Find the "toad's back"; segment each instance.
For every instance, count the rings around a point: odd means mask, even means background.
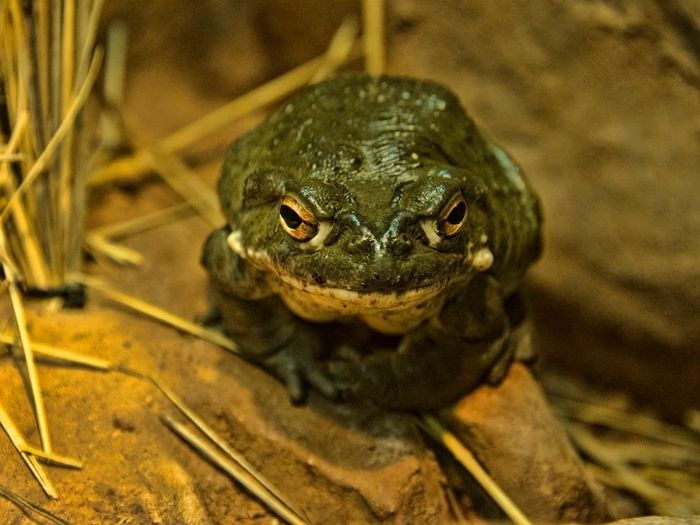
[[[466,119],[454,95],[442,87],[431,82],[399,78],[372,78],[364,76],[343,76],[304,91],[291,102],[272,115],[267,121],[238,143],[231,155],[240,162],[259,161],[262,156],[269,164],[305,168],[310,176],[325,177],[332,175],[340,182],[352,184],[353,179],[384,179],[384,183],[392,185],[408,170],[415,169],[432,162],[463,166],[484,162],[481,138],[470,120]]]

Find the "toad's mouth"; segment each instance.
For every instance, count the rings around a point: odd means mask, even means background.
[[[345,288],[337,287],[330,283],[321,285],[303,280],[286,273],[275,270],[282,285],[313,297],[332,299],[354,305],[378,310],[415,305],[429,300],[437,296],[448,286],[450,282],[435,281],[427,284],[404,289],[391,290],[359,291]]]

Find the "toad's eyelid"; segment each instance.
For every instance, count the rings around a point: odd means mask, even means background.
[[[301,243],[305,243],[310,241],[317,236],[319,229],[319,221],[297,198],[291,195],[287,194],[281,200],[279,204],[279,222],[286,233],[295,240]]]
[[[331,220],[341,207],[348,204],[352,205],[354,201],[354,197],[348,189],[337,183],[318,180],[313,180],[295,188],[290,192],[299,197],[300,202],[304,203],[315,215],[320,220]]]
[[[443,208],[437,221],[436,222],[438,233],[446,237],[451,237],[459,232],[466,221],[467,217],[467,206],[465,200],[461,193],[454,196]]]
[[[280,201],[280,205],[289,207],[305,222],[317,222],[316,214],[310,210],[311,206],[307,205],[303,200],[292,194],[285,194]]]
[[[451,204],[455,203],[459,200],[464,198],[462,190],[459,188],[445,188],[446,191],[442,192],[442,195],[438,196],[430,201],[430,206],[420,212],[421,217],[437,219]]]
[[[462,202],[466,203],[461,191],[457,191],[459,192],[454,193],[450,198],[445,200],[440,210],[439,215],[443,216],[447,216],[458,204]]]
[[[285,184],[283,180],[277,172],[266,170],[258,170],[247,176],[244,183],[243,194],[243,200],[244,206],[250,208],[267,204],[277,201],[284,193]]]

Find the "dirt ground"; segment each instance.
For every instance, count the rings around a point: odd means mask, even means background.
[[[522,1],[479,2],[396,0],[388,3],[389,72],[431,78],[452,87],[478,122],[522,164],[542,198],[545,215],[545,255],[528,280],[545,374],[555,365],[580,378],[626,392],[662,410],[666,417],[677,420],[698,406],[700,329],[696,319],[700,301],[700,243],[700,188],[698,176],[700,127],[700,11],[692,1],[654,2],[558,1],[534,4]],[[261,471],[305,506],[313,523],[382,521],[438,523],[453,518],[443,485],[449,476],[414,425],[404,416],[352,411],[312,398],[311,409],[290,408],[282,388],[263,372],[219,348],[163,326],[91,294],[85,311],[55,311],[38,302],[30,305],[30,329],[34,340],[72,348],[161,378],[241,452],[253,455]],[[263,506],[192,451],[161,424],[158,414],[179,414],[149,382],[123,373],[41,365],[40,372],[56,451],[85,460],[84,470],[48,469],[61,499],[49,503],[7,439],[0,435],[0,484],[76,523],[270,523],[274,518]],[[126,106],[138,119],[132,135],[146,144],[267,79],[321,52],[343,16],[359,10],[355,1],[203,1],[195,11],[188,2],[108,2],[106,20],[125,19],[132,31]],[[206,309],[206,277],[198,262],[202,244],[212,227],[196,215],[126,239],[123,243],[145,255],[141,267],[120,267],[98,256],[85,268],[120,289],[191,320]],[[110,224],[180,202],[178,196],[153,178],[139,184],[95,190],[90,203],[89,227]],[[15,361],[0,357],[0,401],[32,442],[38,441],[21,374]],[[264,116],[257,112],[201,143],[189,159],[209,186],[215,185],[225,145]],[[10,502],[0,498],[0,523],[23,523],[29,519]],[[324,427],[324,435],[313,437],[296,429]],[[333,440],[343,441],[343,457],[334,456]]]

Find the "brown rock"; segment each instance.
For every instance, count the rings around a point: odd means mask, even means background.
[[[584,471],[582,463],[574,451],[564,431],[552,414],[541,389],[526,366],[515,363],[499,387],[483,386],[464,398],[454,406],[441,412],[452,429],[474,454],[495,480],[531,520],[550,523],[575,522],[597,523],[610,518],[601,490]]]
[[[306,407],[291,407],[284,387],[261,370],[220,349],[144,319],[96,305],[84,312],[31,314],[33,339],[100,356],[159,377],[303,510],[312,523],[408,523],[444,523],[449,517],[442,487],[443,476],[433,456],[409,416],[335,404],[313,396]],[[137,523],[236,523],[255,516],[269,516],[267,510],[176,438],[158,420],[159,413],[179,414],[150,383],[119,373],[101,373],[72,368],[39,366],[56,452],[82,457],[86,467],[81,471],[48,468],[60,499],[48,502],[5,436],[0,434],[0,457],[2,461],[2,484],[73,523],[115,523],[128,518]],[[0,403],[8,410],[31,442],[37,441],[33,422],[18,370],[7,357],[0,359]],[[21,512],[0,498],[0,523],[12,523]],[[124,338],[133,342],[128,349],[122,344]]]
[[[97,303],[84,312],[31,314],[32,338],[102,357],[159,377],[306,513],[311,523],[444,523],[450,519],[443,489],[444,475],[410,417],[361,407],[332,403],[313,395],[306,407],[292,407],[282,386],[263,371],[222,350],[139,317],[105,308]],[[6,438],[0,439],[0,455],[3,459],[3,484],[74,523],[117,522],[128,517],[146,523],[234,523],[256,516],[268,516],[266,509],[193,452],[158,422],[158,413],[179,414],[150,383],[119,373],[39,366],[56,451],[81,457],[86,463],[83,471],[48,468],[59,494],[59,500],[47,501]],[[575,456],[527,368],[516,364],[500,387],[481,387],[446,413],[452,425],[503,488],[532,519],[547,521],[599,521],[606,516],[603,502]],[[6,358],[0,360],[1,404],[9,408],[29,440],[36,441],[33,421],[16,367]],[[11,522],[20,511],[0,499],[0,523]]]
[[[643,517],[624,519],[613,522],[609,525],[696,525],[700,524],[700,516],[676,516],[672,517],[668,516],[643,516]]]

